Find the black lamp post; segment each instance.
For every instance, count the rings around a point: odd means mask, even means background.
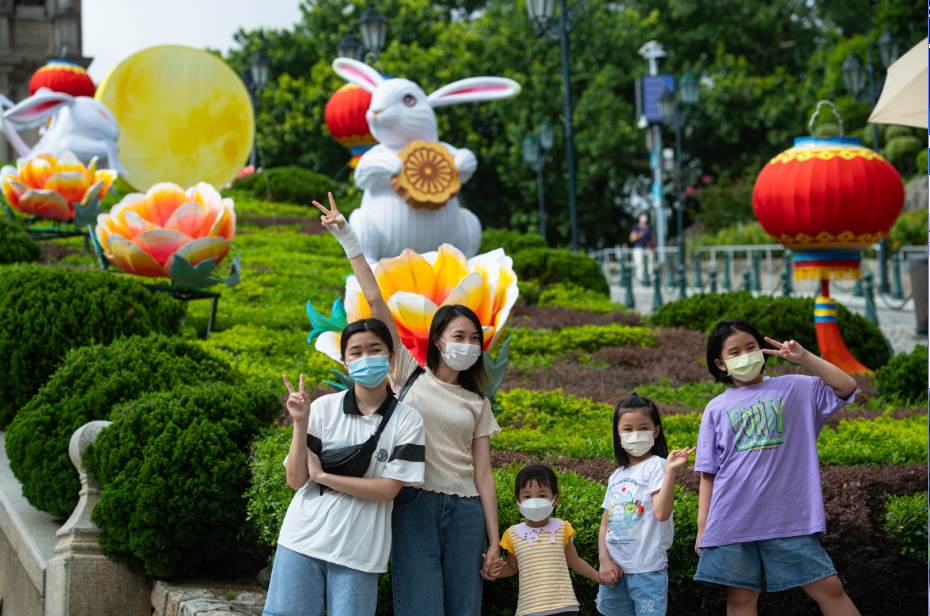
[[[560,40],[563,80],[563,87],[565,134],[569,180],[569,200],[571,220],[571,245],[573,253],[580,250],[577,215],[576,182],[574,152],[574,136],[572,116],[568,35],[577,19],[578,14],[585,8],[583,0],[576,2],[569,8],[565,0],[559,0],[560,14],[558,21],[554,21],[555,0],[526,0],[529,19],[534,25],[537,36],[546,35]]]
[[[865,90],[865,83],[866,71],[858,57],[852,51],[842,65],[844,80],[847,89],[856,97]],[[900,48],[899,40],[891,28],[886,27],[879,37],[878,44],[881,63],[886,69],[898,59]],[[871,40],[867,49],[867,69],[869,82],[867,98],[873,112],[876,105],[882,84],[877,83],[875,79]],[[880,272],[879,293],[891,293],[887,270],[887,239],[883,238],[880,242],[879,268]],[[873,123],[873,151],[880,152],[879,138],[877,125]]]
[[[681,179],[681,129],[685,124],[691,112],[691,105],[695,104],[699,98],[700,86],[699,81],[691,72],[687,70],[679,85],[681,97],[686,106],[683,111],[679,103],[679,99],[666,88],[657,100],[664,124],[675,128],[676,174],[676,207],[678,231],[678,258],[680,267],[684,267],[683,209]]]
[[[539,216],[539,230],[541,238],[546,239],[543,176],[542,172],[546,161],[553,144],[553,131],[551,125],[544,119],[537,131],[538,140],[529,134],[522,143],[522,151],[524,160],[528,167],[537,173]]]
[[[361,44],[359,40],[352,32],[347,32],[340,41],[337,47],[337,53],[339,57],[343,57],[358,61],[361,59]]]
[[[381,12],[376,9],[373,2],[369,2],[368,7],[362,14],[358,22],[358,25],[362,46],[364,48],[366,60],[369,55],[377,61],[378,54],[384,49],[386,34],[387,19]]]
[[[262,92],[268,81],[270,70],[270,59],[262,48],[259,48],[252,56],[250,60],[251,76],[258,94]]]

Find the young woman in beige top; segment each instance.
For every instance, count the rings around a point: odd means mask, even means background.
[[[403,487],[393,503],[391,569],[395,616],[480,616],[483,579],[494,580],[504,564],[500,556],[496,490],[490,459],[490,438],[500,432],[488,400],[479,387],[486,378],[482,357],[483,330],[475,313],[463,305],[442,306],[434,315],[430,329],[426,368],[411,387],[403,401],[421,413],[426,431],[424,487]],[[391,384],[398,393],[419,366],[401,342],[393,318],[355,234],[339,212],[330,193],[331,211],[314,201],[323,214],[323,225],[340,240],[373,316],[382,319],[390,329],[396,351],[392,364]]]

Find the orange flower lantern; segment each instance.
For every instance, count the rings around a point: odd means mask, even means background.
[[[822,291],[815,304],[815,324],[820,348],[824,358],[852,374],[872,372],[848,352],[838,329],[835,302],[829,298],[829,280],[860,278],[861,253],[887,235],[902,209],[904,198],[903,182],[894,167],[879,154],[862,146],[859,138],[841,137],[834,138],[801,137],[795,139],[794,146],[772,159],[760,172],[753,191],[754,211],[763,228],[786,248],[794,252],[796,280],[821,280]]]
[[[331,135],[343,146],[350,149],[352,157],[348,165],[354,169],[362,155],[369,149],[378,143],[371,134],[366,118],[366,113],[370,105],[372,96],[369,92],[352,83],[343,86],[336,91],[327,103],[324,116],[327,127]]]
[[[74,96],[95,97],[96,87],[84,68],[77,64],[63,60],[52,60],[35,72],[30,79],[29,89],[30,95],[34,95],[40,88],[47,88],[57,92],[68,94]]]

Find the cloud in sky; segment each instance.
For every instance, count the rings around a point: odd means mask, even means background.
[[[136,52],[149,47],[168,44],[184,45],[200,49],[208,47],[225,51],[234,45],[233,34],[240,28],[287,28],[300,18],[299,0],[82,0],[83,54],[95,58],[89,69],[90,76],[98,83],[121,61]]]

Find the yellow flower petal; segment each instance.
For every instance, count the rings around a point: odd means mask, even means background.
[[[164,276],[161,266],[152,256],[143,251],[140,247],[119,235],[113,235],[109,237],[107,245],[108,259],[111,263],[128,273],[150,277],[160,277]]]
[[[142,217],[145,210],[145,195],[140,193],[131,193],[124,196],[122,200],[111,209],[110,214],[114,227],[111,232],[119,233],[129,240],[133,237],[125,221],[125,214],[131,211]]]
[[[181,256],[193,266],[194,266],[211,257],[215,259],[214,263],[218,266],[228,253],[230,248],[230,242],[224,238],[214,237],[207,237],[193,240],[179,248],[172,254],[167,259],[164,265],[164,270],[165,274],[170,276],[170,271],[176,256]]]
[[[341,332],[328,332],[321,333],[315,340],[314,348],[318,351],[323,353],[332,359],[337,362],[342,363],[340,343],[341,345]]]
[[[465,277],[449,294],[442,305],[462,305],[466,306],[474,311],[481,306],[485,290],[484,281],[481,275],[477,273],[472,273]]]
[[[432,300],[435,296],[435,276],[431,265],[420,255],[409,249],[405,249],[398,258],[380,260],[376,270],[375,275],[383,294],[389,297],[395,293],[387,295],[386,291],[416,293]]]
[[[141,232],[133,237],[132,242],[149,255],[162,266],[170,256],[183,246],[192,241],[190,237],[177,231],[156,228]]]
[[[164,228],[179,231],[193,238],[199,237],[202,235],[201,231],[207,219],[208,212],[204,206],[199,203],[191,202],[183,205],[174,212],[164,224]]]
[[[72,153],[68,151],[65,151],[60,159],[58,159],[54,166],[55,172],[76,172],[87,178],[87,169],[79,159]]]
[[[433,317],[438,309],[437,305],[427,298],[421,295],[398,290],[387,302],[389,308],[396,322],[400,324],[414,336],[421,339],[427,339]]]
[[[144,219],[135,212],[131,211],[125,211],[123,214],[123,218],[125,225],[129,232],[127,239],[132,239],[137,235],[145,231],[154,229],[158,229],[157,225],[152,224]]]
[[[49,218],[62,221],[67,221],[73,219],[73,208],[57,191],[47,190],[35,190],[29,189],[21,196],[16,207],[21,211],[27,214],[44,218]]]
[[[57,191],[69,204],[81,201],[89,186],[87,179],[83,171],[63,171],[55,173],[48,177],[44,185],[44,189]]]
[[[140,213],[145,219],[162,227],[175,211],[190,200],[185,193],[178,185],[171,183],[159,183],[152,186],[146,193],[144,211]]]
[[[453,290],[468,274],[468,263],[463,253],[449,244],[444,244],[439,247],[437,258],[432,267],[435,278],[435,295],[432,299],[436,302],[445,305],[446,299]]]
[[[11,206],[18,208],[19,198],[30,188],[12,177],[7,176],[3,178],[3,190],[4,196]]]
[[[46,181],[55,173],[52,163],[42,158],[35,158],[24,163],[18,175],[20,180],[29,187],[35,189],[44,189]]]
[[[346,311],[347,322],[351,323],[358,320],[371,317],[370,307],[365,299],[360,286],[355,276],[351,276],[346,279],[344,307]]]

